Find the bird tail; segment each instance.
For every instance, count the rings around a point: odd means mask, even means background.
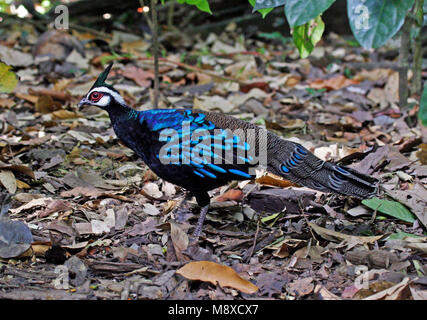
[[[350,196],[364,199],[376,196],[378,192],[378,179],[361,173],[351,168],[323,161],[299,144],[289,141],[280,139],[271,160],[269,163],[269,169],[273,172],[293,182],[316,190]]]

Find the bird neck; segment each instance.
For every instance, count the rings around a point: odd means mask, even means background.
[[[126,117],[126,115],[135,110],[130,107],[126,105],[118,103],[114,101],[106,108],[105,109],[108,113],[112,122],[117,121],[115,120],[120,120],[124,117]]]

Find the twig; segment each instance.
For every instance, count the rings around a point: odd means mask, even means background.
[[[152,32],[153,45],[154,67],[154,94],[153,105],[154,109],[158,108],[159,92],[159,53],[158,30],[158,22],[156,4],[157,4],[157,0],[151,0],[152,20],[153,27]]]
[[[256,246],[259,230],[259,228],[260,220],[258,216],[257,225],[257,226],[254,238],[253,245],[249,254],[246,258],[246,262],[248,263],[254,252]]]
[[[424,0],[416,0],[415,9],[414,8],[415,14],[415,22],[418,33],[415,38],[414,45],[413,72],[413,77],[412,88],[411,92],[414,94],[421,95],[422,77],[422,56],[423,52],[422,47],[422,38],[421,33],[422,35],[423,19],[424,19],[423,10]]]
[[[153,107],[154,109],[158,108],[159,94],[159,52],[158,29],[158,23],[157,10],[156,6],[157,4],[157,0],[151,0],[150,6],[151,14],[151,20],[147,13],[143,9],[143,13],[145,17],[151,31],[153,44],[152,49],[152,54],[154,58],[154,88]],[[141,7],[144,8],[144,0],[139,0]]]
[[[173,28],[173,23],[175,8],[175,1],[171,1],[171,5],[170,3],[168,10],[167,23],[168,28]]]
[[[69,23],[69,27],[72,29],[74,29],[81,32],[85,32],[90,33],[102,39],[112,39],[112,35],[87,27],[75,24],[76,23]]]
[[[159,61],[177,65],[178,66],[188,70],[196,72],[203,73],[212,77],[215,78],[225,81],[237,82],[241,85],[247,85],[248,83],[244,81],[237,79],[217,74],[208,70],[206,70],[193,66],[177,61],[170,60],[166,58],[159,58]],[[141,57],[136,59],[142,61],[147,60],[153,60],[153,58],[147,57]]]
[[[401,33],[401,41],[399,53],[399,62],[400,66],[399,73],[399,104],[402,111],[407,109],[408,91],[408,75],[409,63],[408,59],[409,55],[410,37],[411,19],[407,14]]]

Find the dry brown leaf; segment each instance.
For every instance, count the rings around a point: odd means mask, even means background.
[[[0,98],[0,107],[9,108],[13,107],[15,104],[14,100],[6,98]]]
[[[29,102],[30,102],[35,105],[40,97],[32,95],[20,93],[19,92],[15,94],[17,98],[25,100]]]
[[[50,198],[42,198],[34,199],[23,205],[17,208],[8,210],[13,214],[18,214],[22,212],[23,211],[35,208],[36,207],[46,207],[53,199],[49,197]]]
[[[52,112],[52,119],[55,120],[60,120],[78,118],[79,116],[80,115],[74,112],[62,109],[60,110],[59,110]]]
[[[35,179],[35,176],[33,171],[29,168],[23,165],[9,165],[0,161],[0,170],[8,170],[21,173],[26,175],[34,179]]]
[[[230,189],[223,194],[216,198],[215,201],[219,202],[232,201],[240,201],[242,200],[244,195],[242,191],[238,189]]]
[[[307,295],[311,293],[314,289],[313,279],[312,277],[309,277],[305,278],[297,279],[287,285],[287,291],[291,294],[299,297]]]
[[[175,253],[177,257],[180,261],[185,260],[183,261],[188,261],[188,258],[182,254],[183,251],[187,249],[189,243],[189,239],[187,234],[176,224],[174,223],[170,223],[171,233],[171,238],[175,251]]]
[[[39,96],[35,105],[35,110],[40,113],[45,114],[52,112],[61,108],[61,103],[54,101],[52,97],[49,95],[43,95]]]
[[[405,277],[401,282],[385,290],[379,292],[363,299],[364,300],[399,300],[407,298],[410,294],[409,285],[410,280],[409,277]]]
[[[358,73],[353,77],[354,80],[361,81],[367,80],[374,81],[383,81],[387,80],[390,74],[394,71],[391,69],[378,68],[378,69],[369,70],[365,70],[365,69]]]
[[[338,76],[328,79],[320,79],[314,80],[309,82],[309,87],[315,89],[320,89],[337,90],[347,86],[353,85],[359,83],[359,81],[351,79],[349,79],[343,75],[338,75]]]
[[[18,189],[29,189],[31,188],[30,185],[29,185],[26,183],[18,179],[16,179],[16,184]]]
[[[135,83],[142,87],[148,87],[152,84],[151,83],[154,78],[154,73],[151,71],[147,71],[140,68],[138,68],[134,66],[129,66],[124,69],[124,70],[120,72],[123,76],[134,81],[135,81]]]
[[[379,240],[389,235],[387,234],[376,236],[357,236],[349,235],[338,232],[321,227],[313,223],[309,222],[308,225],[318,234],[325,239],[331,241],[339,242],[344,241],[350,244],[363,244],[372,243]]]
[[[318,295],[322,300],[343,300],[343,299],[334,294],[321,285],[316,285],[315,290],[314,288],[314,293]]]
[[[48,96],[54,99],[60,100],[63,101],[70,101],[73,97],[67,92],[62,89],[62,90],[42,89],[34,90],[30,88],[29,91],[28,89],[29,94],[37,96]],[[61,88],[61,84],[58,84],[59,89]]]
[[[262,185],[275,186],[285,188],[285,187],[296,186],[293,183],[278,176],[273,174],[267,173],[267,174],[256,179],[256,182]]]
[[[17,185],[15,177],[12,171],[8,170],[0,170],[0,184],[2,184],[9,193],[13,194],[15,193],[17,189]]]
[[[215,285],[218,284],[223,287],[230,287],[251,295],[258,290],[257,286],[239,276],[232,268],[209,261],[195,261],[189,263],[177,270],[177,274],[191,280],[196,280],[210,282]]]

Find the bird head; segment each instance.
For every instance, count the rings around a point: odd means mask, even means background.
[[[126,105],[124,100],[119,93],[110,85],[105,82],[112,67],[113,63],[110,63],[106,68],[99,76],[94,84],[85,97],[82,98],[79,104],[79,107],[86,105],[90,105],[99,107],[103,109],[107,109],[111,106],[117,104],[122,105]]]

